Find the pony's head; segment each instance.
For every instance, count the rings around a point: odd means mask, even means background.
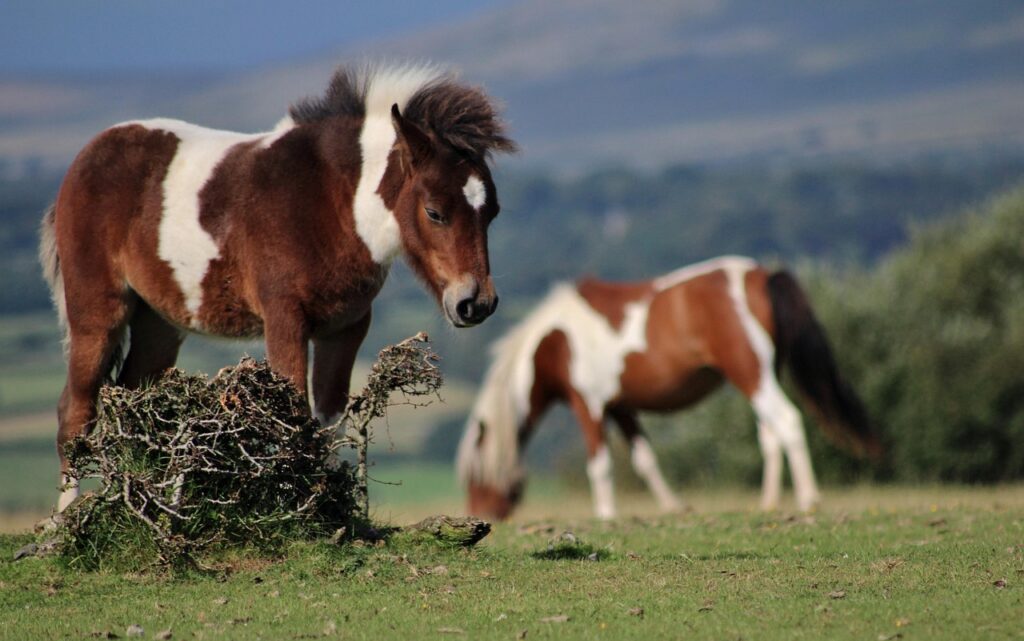
[[[488,434],[487,422],[471,417],[459,447],[457,466],[460,479],[467,492],[467,511],[470,515],[498,520],[505,520],[520,502],[525,488],[525,474],[518,461],[518,445],[512,442],[512,450],[506,449],[508,444],[501,443],[501,434]]]
[[[487,236],[488,227],[499,211],[496,189],[486,162],[443,142],[402,114],[396,104],[392,109],[392,118],[396,133],[396,155],[404,180],[393,209],[407,262],[434,295],[449,321],[457,328],[479,324],[494,312],[498,299],[490,273]]]
[[[452,324],[460,328],[480,323],[494,311],[498,302],[490,272],[486,230],[499,211],[497,194],[487,162],[493,152],[513,152],[517,147],[507,136],[495,105],[481,89],[460,83],[450,73],[431,65],[369,65],[338,68],[324,95],[303,100],[291,107],[290,116],[294,124],[332,123],[321,130],[327,133],[326,156],[336,165],[334,175],[352,175],[355,157],[360,163],[352,203],[355,228],[374,262],[387,266],[401,249],[410,267],[427,286]],[[352,141],[352,122],[359,123],[357,150],[340,140]]]
[[[458,449],[456,466],[460,481],[468,494],[468,509],[470,514],[500,519],[506,518],[522,498],[525,486],[525,472],[521,460],[522,450],[526,443],[532,418],[529,396],[533,374],[534,327],[528,322],[523,322],[492,347],[493,360],[486,374],[469,417]]]
[[[495,486],[471,482],[467,488],[468,498],[467,510],[470,515],[501,521],[507,519],[521,500],[523,489],[523,482],[521,481],[508,488],[500,489]]]
[[[458,450],[456,464],[459,480],[467,492],[469,514],[505,519],[523,497],[525,486],[525,470],[522,464],[522,453],[538,420],[555,397],[551,390],[533,393],[545,385],[537,378],[535,367],[537,349],[561,317],[566,297],[579,298],[573,286],[564,284],[555,287],[543,302],[491,347],[492,359],[467,422]]]

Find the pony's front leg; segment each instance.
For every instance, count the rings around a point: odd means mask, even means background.
[[[365,338],[371,321],[371,312],[367,314],[353,325],[330,336],[314,338],[314,352],[312,386],[315,415],[323,426],[334,422],[345,409],[347,403],[352,369],[360,346]]]
[[[598,519],[607,520],[615,518],[616,514],[612,474],[612,461],[603,430],[602,417],[594,418],[591,414],[584,399],[578,394],[573,393],[570,398],[570,405],[581,427],[586,444],[588,457],[587,472],[591,487],[594,511]]]
[[[282,311],[264,317],[264,329],[267,359],[270,366],[275,372],[291,381],[301,396],[307,397],[308,351],[309,332],[306,320],[300,312],[289,313]]]
[[[645,482],[657,501],[660,509],[664,512],[677,512],[682,511],[683,505],[669,487],[661,472],[657,459],[643,430],[634,412],[620,408],[609,410],[609,415],[614,419],[623,435],[630,444],[631,452],[631,460],[634,470]]]

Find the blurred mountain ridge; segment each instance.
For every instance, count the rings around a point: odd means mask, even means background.
[[[455,66],[467,81],[483,84],[507,106],[506,114],[525,151],[512,163],[568,169],[617,164],[658,167],[673,162],[712,162],[857,154],[878,157],[956,150],[1024,149],[1024,6],[992,0],[820,3],[743,0],[635,1],[523,0],[454,22],[393,38],[360,43],[248,73],[69,74],[33,77],[0,74],[0,159],[9,165],[30,162],[62,167],[93,134],[120,120],[153,116],[179,117],[209,126],[252,131],[271,128],[295,99],[322,91],[335,65],[365,58],[428,59]]]

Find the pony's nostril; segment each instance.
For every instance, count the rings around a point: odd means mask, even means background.
[[[496,310],[499,302],[499,298],[496,294],[491,302],[488,314],[493,314]]]
[[[474,314],[474,300],[471,298],[467,298],[456,304],[456,312],[461,320],[471,320]]]

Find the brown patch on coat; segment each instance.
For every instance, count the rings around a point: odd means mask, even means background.
[[[606,318],[616,331],[620,331],[625,315],[625,308],[628,304],[654,296],[655,291],[652,282],[632,283],[618,283],[603,281],[591,278],[580,279],[576,286],[579,293],[593,309]]]
[[[553,330],[543,337],[533,355],[534,381],[530,391],[530,411],[526,419],[524,428],[520,430],[520,442],[525,441],[533,427],[541,418],[552,402],[565,399],[568,392],[572,387],[569,366],[571,359],[571,349],[566,334],[561,330]]]
[[[708,309],[719,315],[725,304],[730,304],[724,272],[716,271],[689,279],[657,293],[649,306],[647,336],[648,351],[627,355],[624,370],[620,381],[622,390],[615,402],[624,402],[638,409],[661,411],[674,411],[694,404],[719,387],[723,380],[716,358],[714,341],[709,338],[719,320]]]
[[[147,289],[158,308],[174,316],[186,317],[183,293],[174,284],[173,272],[167,262],[151,259],[157,256],[159,225],[163,209],[162,183],[179,144],[178,138],[169,132],[147,129],[139,124],[109,129],[96,138],[79,154],[62,183],[56,214],[57,237],[70,316],[88,314],[93,306],[88,299],[94,296],[109,296],[113,287],[119,296],[123,294],[126,278],[136,290]],[[70,216],[73,211],[86,211],[86,215]]]

